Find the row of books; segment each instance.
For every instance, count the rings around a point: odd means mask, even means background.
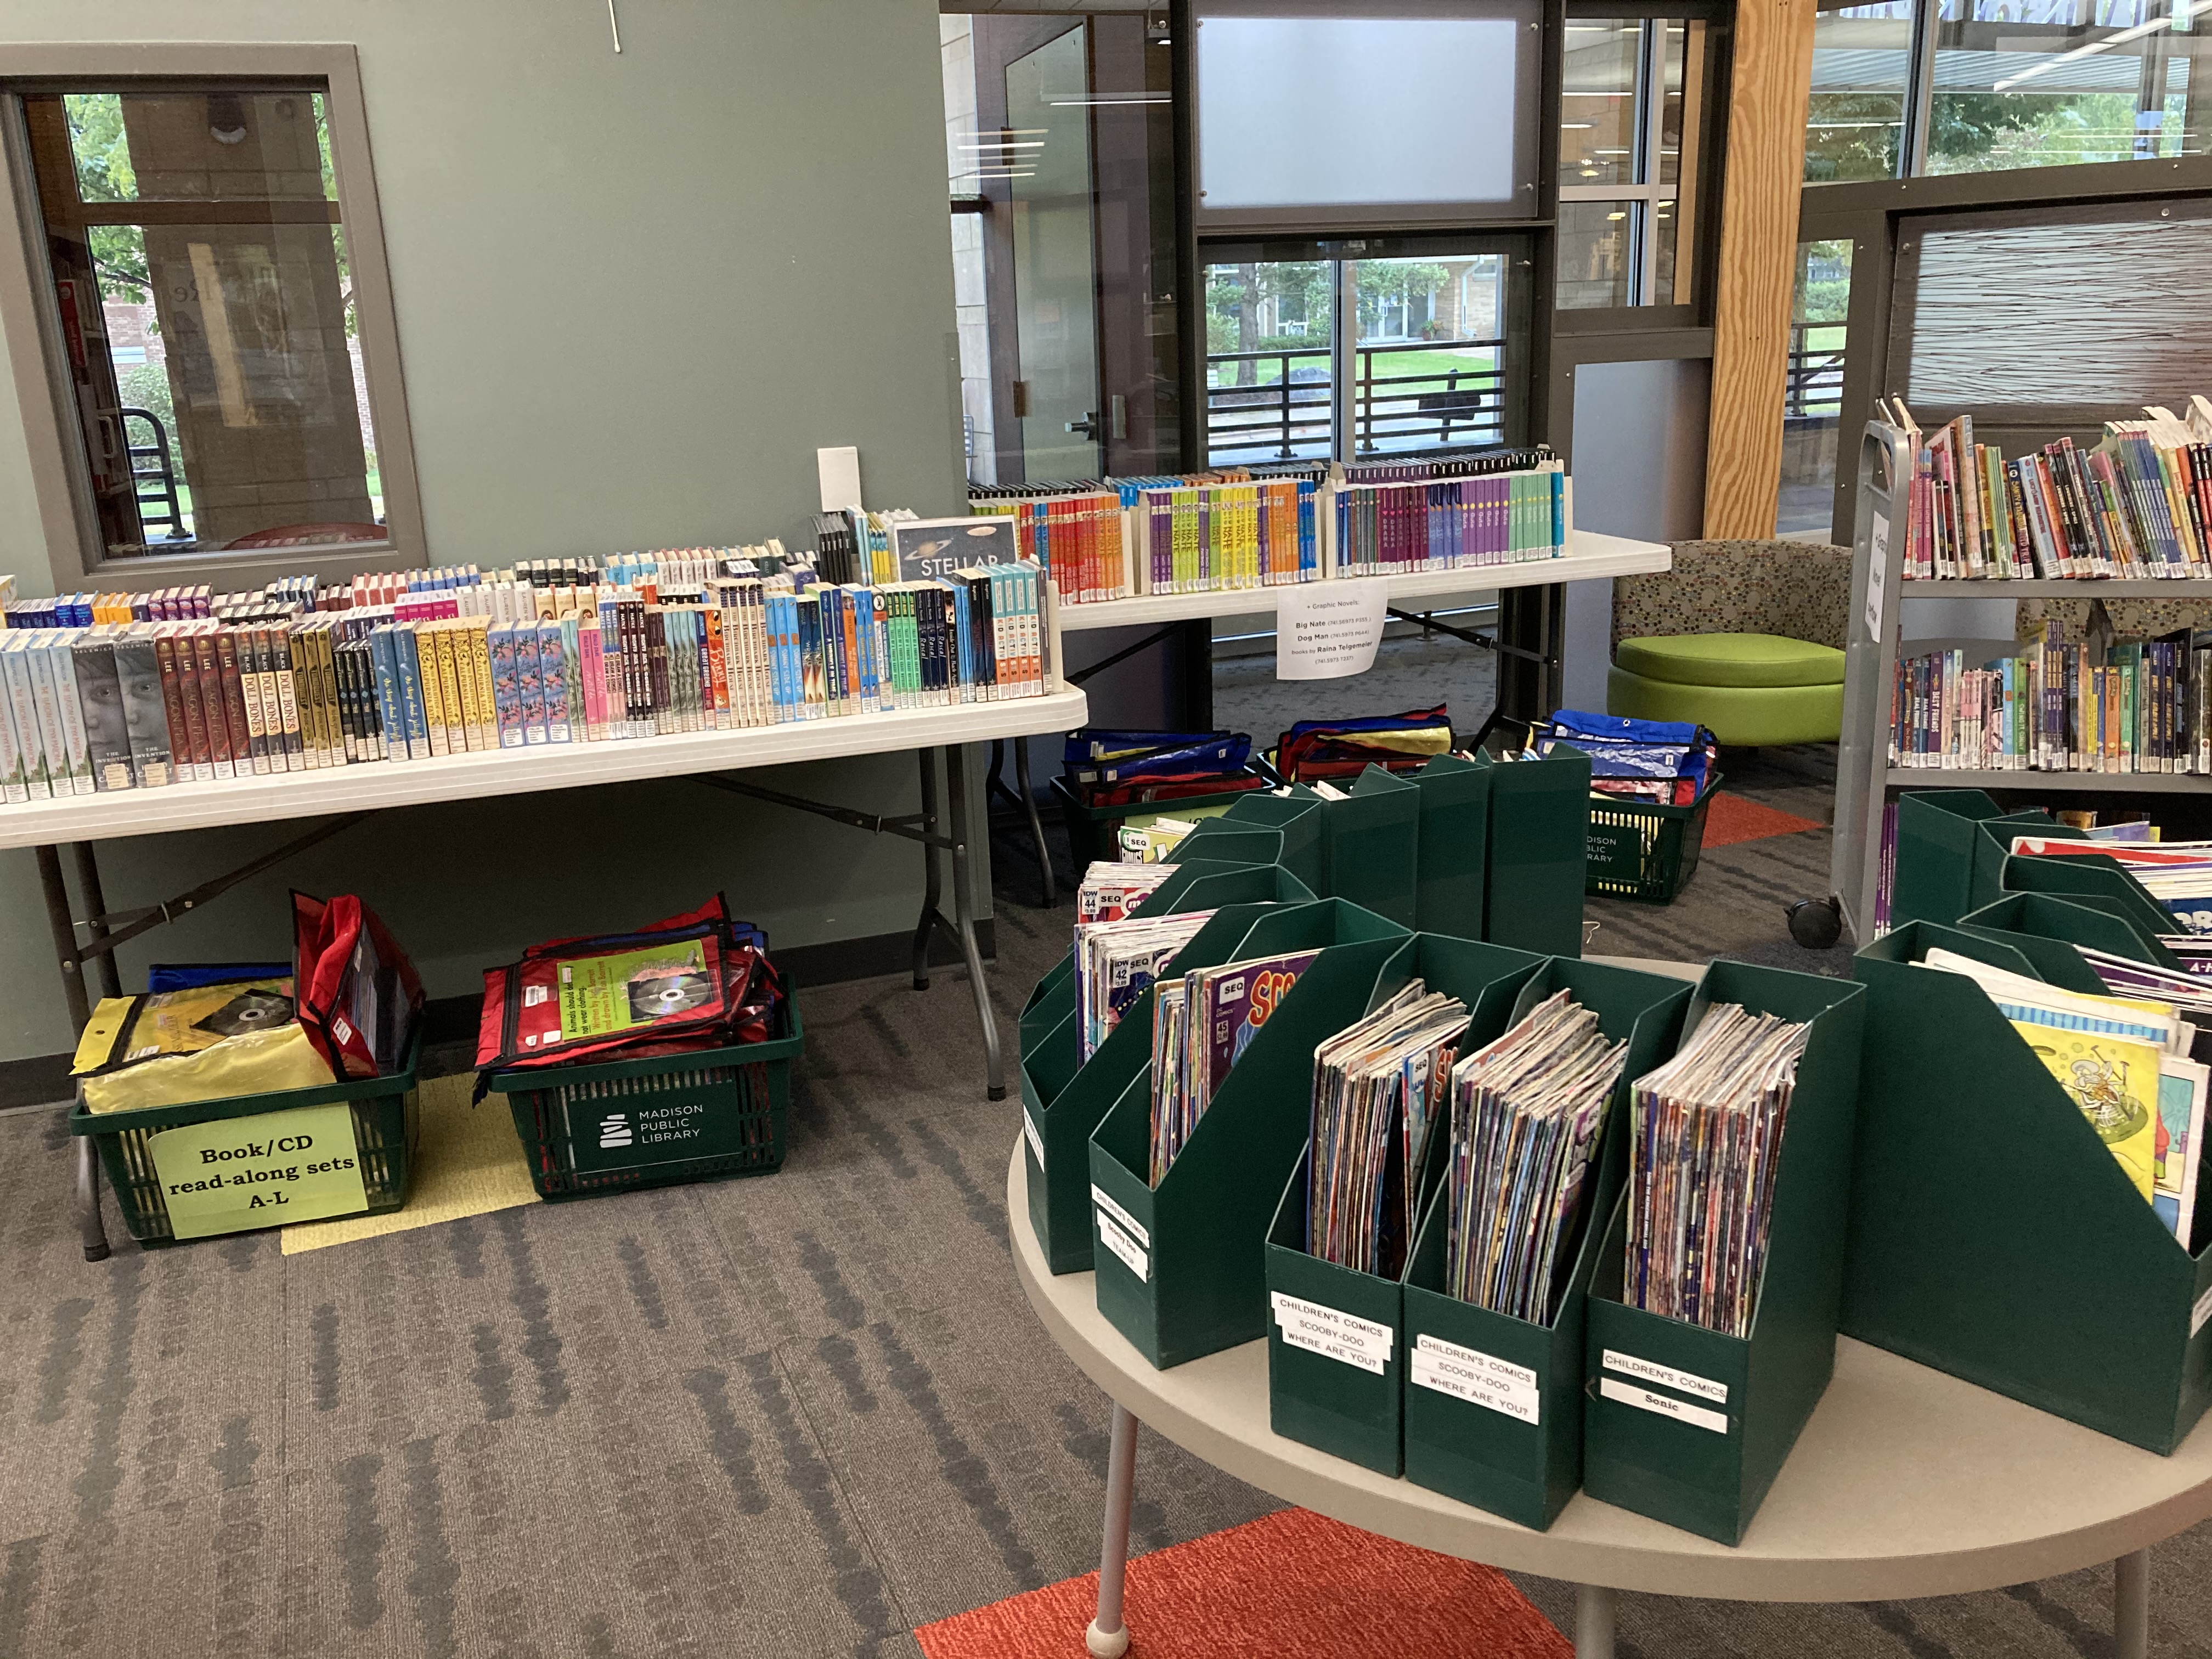
[[[1040,572],[1027,563],[958,573],[957,579],[871,588],[796,586],[790,575],[714,577],[698,602],[653,603],[637,588],[591,587],[591,602],[554,617],[507,623],[459,611],[471,588],[413,595],[410,617],[390,606],[350,607],[250,628],[207,621],[114,623],[0,633],[0,800],[9,802],[540,744],[633,738],[1042,695],[1048,677],[1039,610]]]
[[[1319,952],[1307,950],[1221,964],[1156,982],[1152,1053],[1150,1181],[1156,1188],[1197,1127],[1232,1066]]]
[[[1965,652],[1954,649],[1900,659],[1895,665],[1891,702],[1890,763],[1893,767],[1988,770],[2212,774],[2212,632],[2181,630],[2160,638],[2102,644],[2065,641],[2057,623],[2046,623],[2015,653],[1968,667]]]
[[[1079,1015],[1078,1048],[1079,1059],[1086,1063],[1170,963],[1210,920],[1212,911],[1194,911],[1157,918],[1121,917],[1076,925],[1073,955]]]
[[[1415,979],[1369,1016],[1316,1048],[1306,1248],[1322,1261],[1389,1278],[1402,1273],[1418,1220],[1414,1212],[1431,1137],[1444,1133],[1445,1291],[1460,1300],[1536,1324],[1550,1324],[1590,1216],[1599,1146],[1626,1066],[1627,1044],[1607,1040],[1595,1015],[1564,989],[1542,1000],[1498,1040],[1462,1057],[1469,1011]],[[1810,1028],[1716,1003],[1672,1057],[1630,1087],[1631,1183],[1623,1294],[1629,1305],[1741,1336],[1748,1328],[1763,1264],[1775,1169],[1796,1064]]]
[[[2106,422],[2105,437],[2094,449],[2083,450],[2068,436],[2009,462],[1995,445],[1976,442],[1970,416],[1960,415],[1920,445],[1917,428],[1905,426],[1916,442],[1903,574],[1909,579],[2212,579],[2212,404],[2198,396],[2185,420],[2161,408],[2148,409],[2147,420]]]
[[[2172,932],[2160,940],[2176,956],[2200,954],[2212,941],[2212,842],[2163,842],[2145,825],[2128,827],[2141,833],[2111,833],[2087,841],[2067,837],[2014,836],[2009,849],[2019,856],[2074,858],[2100,854],[2118,861],[2172,919]],[[2212,1000],[2212,986],[2207,986],[2206,996]]]
[[[1012,517],[1020,551],[1049,570],[1063,602],[1079,605],[1145,595],[1248,588],[1358,575],[1487,566],[1564,555],[1569,541],[1570,506],[1564,470],[1547,448],[1540,447],[1459,459],[1282,469],[1263,474],[1233,469],[1180,476],[979,488],[969,493],[970,514]]]

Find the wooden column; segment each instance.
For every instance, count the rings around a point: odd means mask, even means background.
[[[1704,533],[1709,538],[1765,538],[1774,534],[1783,441],[1783,411],[1815,9],[1814,0],[1740,0],[1736,13],[1724,173],[1715,319]]]

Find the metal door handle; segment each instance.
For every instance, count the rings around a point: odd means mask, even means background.
[[[1079,434],[1095,441],[1099,436],[1097,411],[1092,410],[1087,412],[1082,419],[1064,423],[1064,430],[1070,434]]]

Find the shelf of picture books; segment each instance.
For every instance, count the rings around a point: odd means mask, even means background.
[[[1455,459],[1221,470],[1175,476],[971,489],[970,514],[1008,518],[1020,552],[1052,573],[1063,601],[1072,608],[1141,597],[1263,587],[1345,577],[1479,568],[1559,558],[1568,550],[1571,491],[1562,464],[1543,446]]]
[[[1844,1332],[2156,1453],[2172,1453],[2212,1401],[2212,1230],[2200,1200],[2208,1065],[2212,1057],[2212,987],[2162,964],[2110,914],[2075,900],[2019,894],[1953,927],[1912,921],[1861,950],[1853,973],[1867,991],[1869,1028],[1885,1035],[1865,1051],[1842,1325]]]
[[[143,994],[100,1000],[79,1042],[70,1131],[92,1139],[131,1235],[149,1249],[254,1229],[404,1208],[424,1133],[416,1096],[424,991],[408,956],[359,896],[294,894],[291,958],[266,963],[156,967]],[[556,939],[488,973],[477,1062],[487,1088],[508,1094],[535,1185],[549,1199],[774,1170],[782,1159],[790,1065],[803,1042],[797,1008],[758,929],[732,918],[720,896],[695,910],[614,936]]]
[[[1948,925],[2013,893],[2053,893],[2122,917],[2155,948],[2160,963],[2212,975],[2212,842],[2161,840],[2158,825],[2142,819],[2097,827],[2083,814],[2031,808],[2007,811],[1984,791],[1948,789],[1905,791],[1887,809],[1885,855],[1875,916],[1880,930],[1917,921]]]
[[[1424,936],[1392,967],[1365,1018],[1320,1042],[1311,1066],[1311,1141],[1276,1214],[1269,1246],[1271,1413],[1276,1431],[1537,1528],[1547,1528],[1577,1490],[1729,1544],[1737,1542],[1824,1389],[1832,1368],[1863,994],[1850,984],[1732,963],[1714,963],[1696,990],[1674,979],[1554,958],[1481,982],[1498,965]]]
[[[455,757],[763,728],[1049,696],[1059,690],[1051,597],[1041,569],[1030,561],[952,566],[923,580],[831,583],[773,544],[764,548],[538,562],[495,572],[461,567],[357,579],[349,586],[318,589],[307,578],[278,579],[257,593],[215,595],[205,587],[76,596],[9,605],[0,647],[0,804]]]
[[[2182,416],[2161,407],[2146,408],[2144,419],[2107,422],[2101,441],[2085,450],[2068,436],[2008,462],[1996,445],[1976,442],[1971,416],[1961,415],[1928,435],[1898,404],[1898,425],[1910,444],[1911,459],[1902,572],[1907,583],[1988,580],[2046,584],[2061,592],[2079,580],[2102,583],[2098,592],[2170,595],[2175,580],[2212,581],[2212,404],[2197,395]]]

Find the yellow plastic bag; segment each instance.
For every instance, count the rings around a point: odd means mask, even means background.
[[[335,1081],[330,1067],[308,1041],[304,1028],[295,1023],[234,1036],[197,1053],[171,1054],[80,1080],[87,1110],[102,1114],[326,1085]]]
[[[101,1000],[81,1039],[74,1065],[88,1111],[108,1113],[328,1085],[334,1077],[295,1017],[292,980],[286,977],[227,982],[173,992]]]

